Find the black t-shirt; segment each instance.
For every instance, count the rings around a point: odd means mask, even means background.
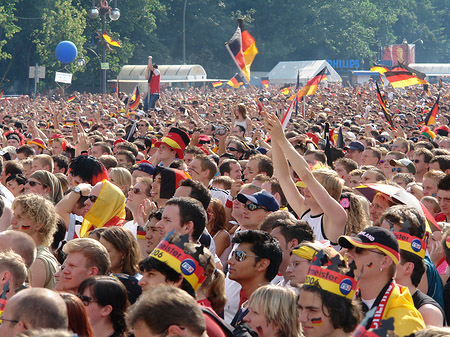
[[[426,304],[430,304],[435,306],[436,307],[441,311],[444,318],[443,324],[445,327],[446,323],[446,315],[444,311],[438,303],[437,301],[436,301],[431,297],[425,294],[419,290],[417,289],[412,296],[415,308],[418,309],[424,305]]]

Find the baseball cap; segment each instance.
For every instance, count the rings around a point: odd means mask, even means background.
[[[279,204],[272,194],[271,194],[266,191],[260,191],[260,192],[250,195],[239,193],[237,196],[238,201],[242,203],[246,203],[248,200],[257,205],[265,207],[268,211],[275,212],[273,211],[278,211],[280,208]]]
[[[148,163],[143,162],[139,163],[133,167],[133,171],[137,170],[140,171],[144,172],[152,176],[153,176],[155,170],[154,166],[149,163]]]
[[[399,245],[397,240],[393,233],[384,228],[374,226],[366,228],[362,231],[355,237],[351,236],[341,236],[338,238],[338,242],[342,247],[352,249],[350,248],[357,247],[371,249],[377,249],[381,251],[388,256],[391,257],[394,263],[398,265],[400,256],[399,251]]]
[[[348,150],[349,149],[353,151],[358,150],[356,151],[363,152],[365,149],[365,147],[361,142],[357,141],[353,141],[349,143],[349,145],[344,147],[344,150]]]
[[[406,158],[403,158],[398,160],[392,159],[390,161],[390,165],[394,166],[394,165],[406,167],[410,173],[415,174],[416,172],[416,168],[413,162],[410,160]]]

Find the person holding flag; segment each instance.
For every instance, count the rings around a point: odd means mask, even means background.
[[[160,82],[161,74],[158,68],[158,64],[153,64],[152,56],[148,56],[148,63],[146,71],[146,77],[145,77],[148,82],[149,90],[146,97],[144,101],[144,111],[147,111],[149,109],[154,109],[156,104],[160,97]]]

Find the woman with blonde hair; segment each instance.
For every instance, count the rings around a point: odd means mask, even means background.
[[[250,297],[248,306],[249,310],[248,314],[244,317],[244,321],[249,325],[251,329],[257,333],[258,337],[297,337],[301,336],[300,329],[300,325],[298,321],[297,296],[293,290],[288,288],[271,285],[266,285],[257,289]]]
[[[109,181],[121,189],[125,196],[127,196],[130,188],[131,188],[132,184],[132,176],[129,170],[123,167],[115,167],[110,170],[109,175]]]
[[[371,225],[368,212],[367,212],[362,203],[362,199],[353,193],[347,192],[346,193],[342,193],[339,201],[341,205],[348,214],[347,223],[345,233],[347,235],[357,234],[367,227]]]

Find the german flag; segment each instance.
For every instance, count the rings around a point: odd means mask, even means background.
[[[288,99],[293,99],[296,97],[300,98],[306,96],[315,94],[317,90],[319,84],[326,76],[325,74],[326,68],[325,66],[321,71],[310,80],[307,83],[298,93],[293,95]]]
[[[212,82],[213,87],[215,87],[215,88],[223,85],[223,82]]]
[[[383,111],[384,116],[392,130],[394,130],[395,129],[393,125],[392,118],[388,111],[386,106],[386,102],[382,96],[377,82],[376,83],[377,93],[377,97]]]
[[[249,32],[245,30],[241,18],[238,22],[238,26],[235,32],[231,38],[226,45],[233,57],[236,63],[248,81],[250,81],[250,68],[253,61],[258,51],[256,47],[254,38],[250,34]]]
[[[76,97],[77,96],[73,95],[68,97],[68,101],[69,103],[73,101]]]
[[[385,73],[386,72],[390,70],[387,67],[380,65],[375,64],[370,70],[372,71],[370,72],[377,72],[381,74]]]
[[[419,72],[411,68],[406,67],[405,65],[400,64],[391,70],[384,73],[384,75],[388,80],[393,87],[395,88],[399,87],[403,87],[420,84],[430,84],[424,80],[425,74]]]
[[[139,88],[137,85],[134,90],[133,94],[131,98],[131,102],[128,109],[133,110],[137,109],[140,102],[140,95]]]
[[[281,89],[282,94],[287,95],[290,93],[291,87],[289,86],[287,87],[285,87]]]
[[[244,84],[241,77],[237,74],[233,77],[233,78],[228,81],[227,84],[232,87],[237,89],[238,88]]]
[[[436,120],[437,114],[439,110],[439,106],[440,92],[432,108],[428,114],[427,115],[424,121],[424,124],[428,126],[429,125],[434,125]]]
[[[269,81],[267,80],[262,80],[261,83],[266,89],[269,85]]]
[[[106,32],[102,35],[104,39],[109,45],[117,47],[121,47],[120,43],[118,41],[112,40],[112,39]]]

